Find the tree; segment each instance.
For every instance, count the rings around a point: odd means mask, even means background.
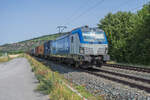
[[[112,60],[115,60],[119,62],[132,63],[141,64],[150,65],[150,3],[144,5],[143,8],[136,13],[126,12],[118,12],[114,14],[110,13],[103,19],[101,19],[99,25],[98,23],[99,28],[103,29],[105,32],[107,36],[109,44],[109,53],[111,57]]]
[[[122,62],[127,60],[125,56],[127,55],[126,52],[127,54],[127,50],[126,46],[127,47],[126,43],[129,37],[131,37],[132,34],[130,30],[133,28],[134,24],[131,20],[132,20],[132,18],[136,15],[129,12],[118,12],[115,14],[109,13],[104,19],[100,20],[100,24],[98,24],[99,28],[102,28],[105,32],[108,38],[109,46],[109,52],[111,56],[111,58],[114,60],[118,60],[116,61]]]
[[[144,5],[142,9],[139,12],[138,10],[137,16],[138,14],[138,19],[135,24],[135,26],[133,30],[134,33],[136,33],[133,38],[137,39],[134,42],[134,39],[132,39],[132,45],[133,43],[132,49],[134,49],[132,53],[132,55],[135,55],[135,57],[133,61],[133,63],[138,63],[148,65],[150,65],[150,3],[149,3],[145,5]]]

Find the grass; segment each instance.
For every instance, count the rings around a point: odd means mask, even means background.
[[[59,82],[58,81],[56,85],[55,83],[55,88],[50,95],[50,98],[53,100],[82,100],[82,98],[78,96],[78,95],[73,92],[60,81]]]
[[[81,100],[81,96],[80,98],[78,95],[71,91],[68,91],[70,90],[66,87],[65,86],[62,82],[61,78],[59,77],[58,73],[54,72],[53,72],[48,68],[41,63],[37,61],[33,58],[28,55],[26,57],[29,61],[32,67],[32,71],[36,74],[35,75],[39,81],[39,84],[36,90],[40,91],[44,94],[49,94],[50,99],[55,100]]]
[[[35,74],[35,75],[37,78],[39,82],[39,85],[38,85],[36,90],[42,92],[44,94],[49,94],[49,98],[52,100],[83,100],[83,98],[78,95],[69,88],[68,88],[66,84],[70,84],[68,85],[72,84],[66,80],[63,76],[56,72],[54,72],[49,68],[40,62],[39,62],[35,59],[28,55],[25,55],[26,59],[27,58],[31,65],[32,69],[32,70]],[[82,96],[87,98],[89,100],[103,100],[102,96],[96,97],[86,91],[84,87],[75,85],[72,85],[72,87],[78,91]]]
[[[9,56],[5,56],[7,57],[0,57],[0,62],[6,62],[10,60]]]
[[[0,59],[0,63],[5,62],[7,62],[15,58],[22,57],[24,56],[23,52],[22,54],[16,54],[5,56],[1,56]]]

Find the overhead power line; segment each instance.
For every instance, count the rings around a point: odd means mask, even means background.
[[[117,9],[121,9],[119,8],[126,5],[130,2],[132,1],[130,0],[126,0],[126,1],[117,6],[118,7],[110,11],[113,12],[120,11]],[[148,3],[149,1],[150,3],[150,0],[147,0],[144,2],[145,3],[137,7],[131,9],[128,11],[133,11],[143,7],[143,5]],[[98,16],[97,19],[99,18]]]
[[[69,22],[65,23],[67,24],[64,25],[69,24],[76,20],[87,13],[95,8],[104,2],[104,0],[101,0],[99,1],[94,5],[88,8],[84,11],[81,13],[76,17]]]
[[[112,12],[114,12],[118,10],[119,12],[120,7],[122,7],[126,5],[130,2],[132,1],[130,0],[126,0],[126,1],[118,5],[117,8],[113,9]]]
[[[70,16],[66,18],[66,21],[68,21],[72,19],[75,15],[77,15],[78,12],[82,10],[80,9],[83,9],[83,7],[86,7],[82,5],[86,5],[88,4],[88,0],[87,2],[84,2],[84,4],[81,4],[75,11],[74,10]]]
[[[143,5],[139,6],[135,8],[133,8],[129,11],[133,11],[143,7]]]
[[[143,6],[149,2],[150,2],[150,1],[145,1],[143,4],[137,7],[131,9],[130,11],[134,11],[139,9],[143,7]]]

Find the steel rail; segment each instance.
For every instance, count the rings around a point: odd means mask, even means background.
[[[140,72],[145,72],[150,73],[150,68],[144,68],[132,66],[123,65],[117,64],[102,64],[105,66],[117,68],[124,69],[132,70]]]

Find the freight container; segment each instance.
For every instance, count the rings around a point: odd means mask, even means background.
[[[40,45],[39,47],[38,45],[38,51],[37,52],[38,56],[43,56],[44,54],[44,45]]]
[[[69,35],[68,34],[57,38],[56,41],[56,46],[55,44],[56,50],[56,54],[63,55],[69,54],[69,48],[70,50],[69,41]]]
[[[50,56],[51,50],[50,46],[51,48],[51,40],[44,43],[44,55],[45,57]]]
[[[38,47],[35,47],[35,56],[38,56]]]
[[[30,52],[31,55],[34,55],[35,53],[35,48],[33,48]]]

